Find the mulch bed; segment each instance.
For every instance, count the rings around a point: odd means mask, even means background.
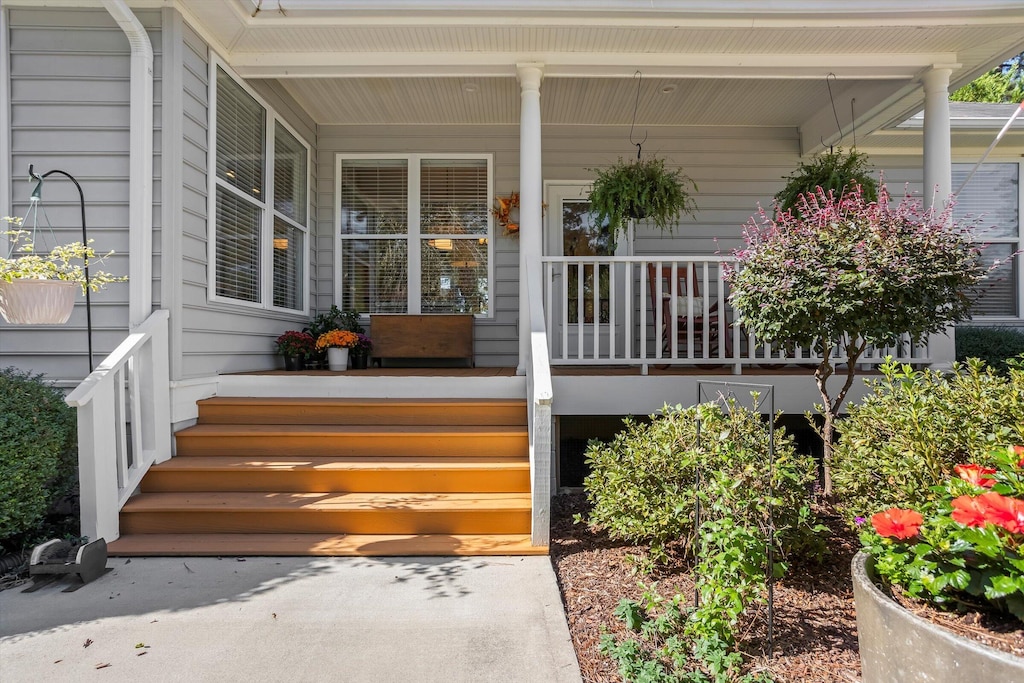
[[[656,580],[660,594],[670,596],[677,592],[692,596],[693,583],[684,566],[669,566],[652,577],[639,572],[631,556],[643,555],[644,548],[618,542],[572,521],[574,513],[586,513],[586,500],[581,492],[557,496],[553,504],[551,558],[557,575],[583,679],[588,683],[621,681],[614,662],[597,651],[603,631],[623,637],[626,628],[612,613],[621,598],[639,599],[643,591],[638,582],[649,584]],[[793,566],[786,578],[776,583],[774,591],[774,657],[768,657],[766,652],[748,652],[753,667],[769,669],[779,683],[790,681],[830,683],[861,680],[850,564],[859,545],[851,534],[836,523],[838,533],[830,543],[831,556],[823,564]],[[765,641],[767,609],[757,612],[743,637],[747,642]]]
[[[860,666],[850,564],[860,545],[856,535],[837,519],[822,513],[823,520],[831,529],[827,556],[822,563],[792,563],[786,576],[774,585],[774,649],[771,657],[767,652],[748,649],[763,647],[767,640],[767,608],[754,613],[740,636],[752,669],[770,671],[776,681],[813,683],[860,682]],[[591,531],[585,524],[572,522],[575,514],[587,515],[587,504],[583,492],[555,496],[552,508],[551,559],[556,572],[583,679],[586,683],[620,682],[615,662],[598,651],[603,632],[623,638],[628,630],[612,613],[622,598],[641,599],[644,585],[656,582],[662,596],[693,595],[693,582],[685,566],[680,564],[659,568],[654,575],[643,574],[633,558],[645,556],[646,548],[612,540],[606,534]],[[981,642],[991,647],[1024,657],[1024,625],[1008,615],[980,612],[961,614],[938,611],[894,590],[894,598],[907,609],[962,636]]]

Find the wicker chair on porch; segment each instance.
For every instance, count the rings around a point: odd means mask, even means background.
[[[704,332],[706,322],[709,344],[708,357],[715,358],[719,355],[720,317],[718,302],[710,303],[705,318],[704,303],[700,295],[697,270],[692,264],[677,266],[674,279],[672,266],[662,266],[659,273],[657,263],[647,263],[648,283],[653,314],[660,306],[662,327],[663,355],[671,357],[673,328],[672,303],[676,299],[676,317],[675,330],[678,357],[686,357],[689,330],[693,329],[693,358],[703,358]],[[732,342],[728,323],[726,323],[724,345],[726,358],[732,356]],[[692,292],[693,300],[693,316],[687,316],[687,295]],[[658,287],[659,278],[661,283],[660,301]]]

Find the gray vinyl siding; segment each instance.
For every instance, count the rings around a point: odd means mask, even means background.
[[[683,218],[672,235],[640,227],[635,244],[636,255],[684,254],[699,255],[727,253],[741,244],[742,227],[756,211],[758,203],[767,206],[799,161],[797,130],[788,128],[690,127],[649,127],[643,154],[664,157],[669,166],[681,167],[698,185],[696,216]],[[519,131],[517,126],[320,126],[319,133],[317,201],[317,309],[322,310],[334,303],[334,246],[335,155],[339,153],[489,153],[494,155],[494,190],[498,196],[519,190]],[[590,182],[596,169],[636,154],[628,139],[628,128],[614,127],[550,125],[543,127],[543,180]],[[497,227],[495,250],[494,317],[476,319],[475,330],[476,364],[483,366],[514,366],[517,362],[518,278],[518,239],[502,235]],[[920,181],[920,158],[894,158],[898,171],[892,177],[901,189],[905,181]]]
[[[182,28],[181,73],[182,128],[180,236],[180,316],[177,345],[172,338],[172,379],[208,376],[213,374],[274,368],[280,362],[273,352],[273,340],[285,330],[302,328],[308,321],[308,316],[208,301],[208,237],[211,233],[209,218],[214,211],[208,196],[208,135],[211,115],[209,73],[210,51],[200,36],[186,23]],[[250,82],[250,86],[310,145],[311,167],[316,172],[316,127],[300,107],[277,82]],[[316,216],[314,199],[309,216]],[[310,272],[315,272],[315,262],[311,257]],[[309,240],[315,239],[312,221]]]
[[[10,76],[11,156],[3,173],[4,181],[11,179],[12,206],[2,209],[24,217],[32,185],[25,181],[30,163],[39,174],[58,168],[75,176],[84,190],[88,234],[98,252],[116,251],[100,268],[118,275],[128,275],[128,247],[130,47],[124,32],[103,9],[14,9],[8,10],[9,33],[0,44],[10,49]],[[0,320],[0,366],[12,365],[43,374],[56,381],[78,381],[87,374],[85,298],[81,296],[69,322],[62,326],[11,326]],[[97,363],[123,340],[127,333],[129,284],[115,284],[92,296],[94,357]],[[42,205],[53,227],[53,238],[45,230],[37,241],[44,246],[81,240],[81,224],[77,191],[63,176],[53,175],[44,184]],[[148,31],[155,52],[154,146],[154,303],[160,303],[160,134],[161,12],[140,10],[136,15]]]

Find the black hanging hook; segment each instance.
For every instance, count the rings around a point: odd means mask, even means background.
[[[637,80],[637,88],[634,109],[629,138],[631,143],[637,147],[637,160],[639,161],[641,157],[642,145],[646,140],[648,136],[648,132],[645,130],[644,138],[639,142],[635,142],[633,139],[633,134],[638,108],[640,92],[640,87],[642,80],[642,72],[638,69],[634,74],[634,76]]]
[[[830,76],[833,80],[837,80],[836,75],[831,71],[826,77],[826,84],[828,91],[830,102],[833,112],[838,132],[840,136],[839,142],[840,146],[844,138],[844,135],[839,121],[835,103],[829,80]],[[819,136],[819,139],[823,147],[825,144],[823,138]],[[829,148],[831,154],[834,150],[834,147],[830,143]]]

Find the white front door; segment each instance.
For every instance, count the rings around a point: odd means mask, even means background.
[[[561,357],[564,347],[569,357],[606,357],[610,347],[609,341],[612,297],[609,287],[611,264],[571,263],[554,265],[550,285],[552,289],[551,344],[554,357]],[[632,235],[620,236],[617,242],[606,225],[597,225],[587,197],[591,185],[584,183],[561,183],[551,182],[546,184],[545,255],[569,257],[605,257],[629,255]]]

